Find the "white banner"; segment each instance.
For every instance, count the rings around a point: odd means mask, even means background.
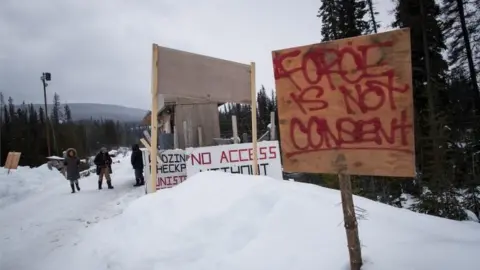
[[[164,150],[159,153],[159,157],[160,161],[157,170],[157,181],[156,186],[157,190],[172,187],[181,183],[186,180],[187,174],[187,169],[186,162],[185,151],[181,149],[177,149],[175,150]]]
[[[186,153],[188,157],[187,166],[187,173],[188,177],[202,171],[217,170],[231,173],[246,174],[253,175],[253,152],[252,143],[245,143],[241,144],[234,144],[195,148],[187,148]],[[258,171],[260,175],[266,175],[276,179],[283,180],[281,160],[278,141],[262,141],[257,143]]]

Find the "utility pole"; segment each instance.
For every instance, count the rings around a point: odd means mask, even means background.
[[[41,80],[43,84],[44,95],[44,99],[45,113],[44,112],[45,118],[45,128],[46,138],[47,142],[48,156],[51,156],[50,138],[49,131],[49,121],[47,103],[46,87],[49,85],[45,82],[51,80],[51,74],[47,72],[44,72],[42,75]]]

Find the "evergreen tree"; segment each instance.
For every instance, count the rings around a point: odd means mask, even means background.
[[[46,115],[43,108],[41,106],[39,109],[39,118],[42,125],[46,122],[45,115]]]
[[[372,31],[369,23],[365,19],[365,15],[368,13],[366,0],[341,0],[340,5],[341,16],[339,17],[340,29],[340,38],[355,37],[364,34],[371,33]]]
[[[270,113],[272,109],[271,103],[269,98],[263,85],[257,95],[258,111],[257,129],[262,132],[262,129],[266,129],[266,128],[270,122]]]
[[[338,18],[340,17],[340,11],[339,6],[340,0],[334,0],[330,1],[322,1],[321,5],[318,12],[317,17],[321,18],[322,23],[321,30],[322,41],[336,40],[340,38]]]
[[[368,11],[368,7],[367,0],[333,0],[331,1],[323,1],[318,12],[317,17],[321,18],[322,24],[321,31],[322,41],[326,41],[357,36],[364,34],[371,33],[374,31],[374,26],[364,19]]]
[[[370,19],[369,20],[370,28],[373,33],[377,33],[380,26],[379,22],[377,21],[376,17],[379,13],[377,12],[375,8],[372,0],[367,0],[369,15]]]
[[[53,104],[51,117],[51,121],[52,125],[58,125],[63,119],[62,115],[61,108],[60,96],[56,93],[55,92],[53,99]]]
[[[469,10],[464,0],[443,0],[443,14],[445,23],[444,26],[446,37],[451,39],[449,50],[449,59],[453,67],[462,67],[470,72],[471,90],[473,93],[474,101],[476,109],[478,110],[480,105],[480,97],[479,86],[477,80],[477,71],[478,69],[475,65],[474,53],[471,45],[473,36],[480,36],[480,27],[475,27],[478,23],[479,17],[474,15],[478,14],[478,8],[474,10]]]
[[[421,175],[418,180],[419,188],[427,188],[421,193],[419,203],[414,207],[418,211],[445,217],[457,219],[465,218],[454,193],[454,188],[451,181],[453,174],[450,157],[450,150],[448,145],[449,133],[447,127],[450,104],[448,97],[448,88],[446,78],[448,66],[441,54],[446,48],[440,21],[439,22],[440,9],[434,0],[397,0],[395,12],[396,19],[393,26],[400,27],[409,27],[411,31],[413,82],[415,115],[416,147],[418,166],[421,171]]]
[[[64,114],[65,120],[66,122],[70,122],[72,121],[72,117],[70,108],[69,108],[68,104],[65,104],[64,107]]]

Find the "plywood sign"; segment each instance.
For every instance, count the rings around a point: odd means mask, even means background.
[[[415,176],[412,79],[410,37],[408,28],[372,35],[362,36],[306,46],[281,50],[272,52],[279,111],[279,119],[284,169],[291,172],[338,173],[337,161],[341,159],[346,167],[345,173],[357,175],[368,175],[410,177]]]
[[[21,152],[9,152],[7,156],[6,163],[5,161],[4,168],[11,170],[9,169],[17,169],[19,163],[20,155],[21,157]]]
[[[250,76],[250,65],[225,60],[178,50],[159,46],[157,44],[158,52],[158,93],[164,99],[169,100],[173,97],[179,97],[218,102],[251,103]]]

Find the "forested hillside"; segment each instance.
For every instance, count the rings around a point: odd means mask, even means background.
[[[83,157],[93,154],[103,146],[109,147],[116,147],[122,145],[128,145],[138,141],[142,133],[138,122],[121,122],[108,119],[72,121],[73,117],[70,107],[61,103],[59,95],[55,94],[53,98],[53,103],[49,117],[50,126],[46,124],[44,107],[36,107],[32,104],[23,104],[19,106],[15,106],[14,100],[10,98],[6,102],[0,93],[1,105],[1,159],[2,166],[9,151],[17,151],[22,153],[19,165],[25,166],[37,166],[45,163],[48,153],[46,128],[48,127],[51,148],[50,155],[62,156],[62,152],[68,148],[73,147],[77,149],[79,156]]]

